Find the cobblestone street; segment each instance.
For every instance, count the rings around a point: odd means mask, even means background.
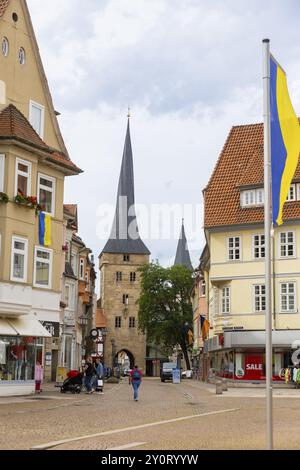
[[[104,395],[61,395],[58,389],[48,385],[41,398],[1,398],[0,403],[0,449],[16,449],[49,448],[57,450],[74,449],[94,449],[98,450],[117,449],[181,450],[216,449],[265,449],[265,402],[262,389],[231,389],[218,397],[214,392],[214,387],[186,380],[181,384],[162,383],[156,379],[145,379],[142,386],[139,403],[132,400],[132,392],[127,380],[118,385],[106,385]],[[300,390],[280,389],[274,392],[275,424],[275,445],[277,449],[297,449],[300,444],[300,432],[297,424],[300,418]]]

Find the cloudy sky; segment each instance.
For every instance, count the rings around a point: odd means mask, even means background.
[[[42,0],[28,0],[34,26],[56,109],[61,112],[60,124],[71,157],[85,172],[82,176],[67,179],[65,201],[79,204],[80,235],[98,256],[105,243],[103,232],[108,222],[102,218],[104,205],[114,205],[126,129],[127,106],[132,107],[131,130],[134,156],[136,201],[149,209],[154,205],[177,206],[171,230],[171,239],[165,234],[149,233],[145,214],[139,218],[140,231],[154,258],[166,265],[173,263],[181,222],[181,208],[185,210],[186,230],[193,262],[196,267],[204,243],[202,231],[202,190],[207,183],[230,128],[237,124],[260,122],[262,118],[262,39],[269,36],[273,54],[286,70],[292,100],[296,110],[300,115],[300,47],[299,36],[300,0],[142,0]]]

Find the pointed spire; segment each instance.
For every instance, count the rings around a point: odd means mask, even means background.
[[[113,225],[110,237],[102,252],[105,253],[143,254],[150,254],[150,252],[143,242],[140,237],[136,218],[135,207],[134,182],[133,161],[129,119],[130,117],[130,112],[128,112],[128,120],[127,129],[121,169],[118,189],[116,209]]]
[[[193,267],[191,261],[185,233],[184,222],[184,218],[182,221],[182,226],[180,238],[178,244],[175,261],[174,265],[177,266],[177,265],[181,265],[186,267],[191,270],[193,270]]]

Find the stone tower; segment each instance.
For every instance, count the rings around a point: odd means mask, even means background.
[[[180,265],[184,266],[191,270],[193,270],[192,264],[191,261],[185,233],[184,220],[182,222],[182,227],[180,236],[177,248],[177,250],[174,264],[175,266]]]
[[[122,163],[118,189],[115,217],[110,237],[99,258],[101,279],[101,305],[105,313],[107,324],[107,333],[104,350],[104,359],[107,366],[117,365],[118,359],[129,358],[131,368],[136,364],[145,371],[146,345],[146,339],[138,329],[138,307],[136,303],[140,294],[140,274],[138,270],[141,266],[149,262],[150,252],[141,239],[139,234],[135,210],[133,162],[129,120],[128,123]]]

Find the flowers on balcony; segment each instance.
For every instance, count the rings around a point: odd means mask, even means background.
[[[31,209],[35,209],[37,215],[42,210],[41,206],[38,204],[37,197],[35,196],[26,196],[20,192],[19,193],[14,199],[14,202],[20,205],[26,206],[27,207]]]
[[[7,202],[8,204],[9,199],[8,195],[6,193],[0,192],[0,204],[1,202],[6,204]]]

